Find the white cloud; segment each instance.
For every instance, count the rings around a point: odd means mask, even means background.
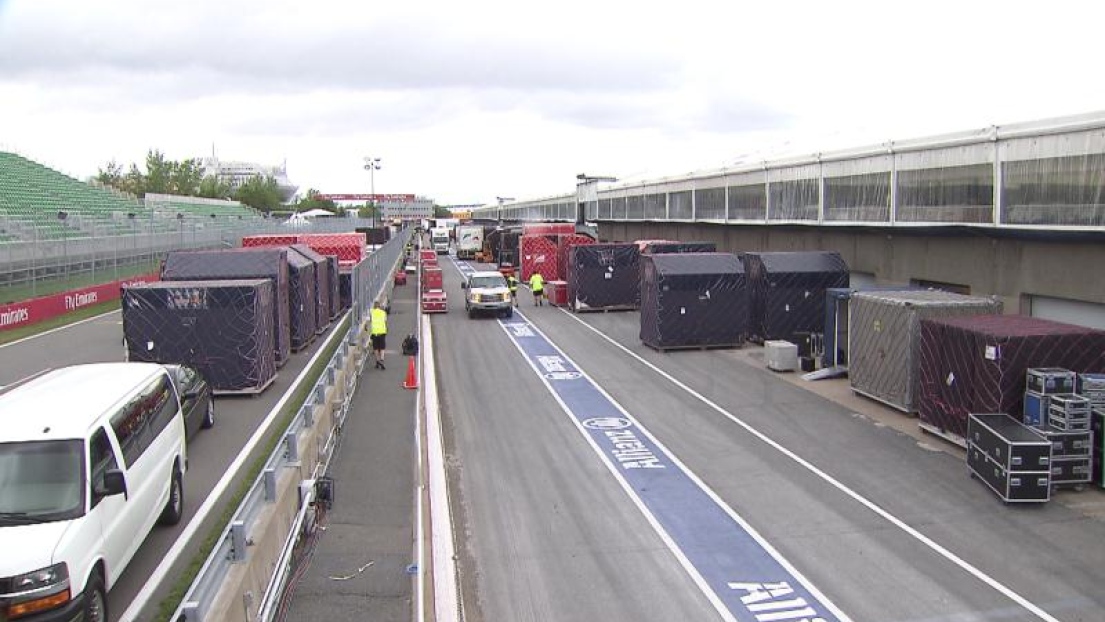
[[[370,153],[385,158],[375,186],[379,192],[417,192],[447,203],[491,202],[496,195],[527,197],[571,191],[578,171],[627,177],[676,175],[697,168],[715,168],[753,154],[816,150],[1104,109],[1105,99],[1092,70],[1103,9],[1095,1],[1025,6],[1013,3],[936,1],[908,6],[878,2],[754,2],[687,0],[660,8],[641,2],[568,0],[543,4],[496,1],[393,3],[270,0],[177,2],[132,0],[93,3],[76,0],[0,0],[0,143],[83,177],[107,161],[138,162],[154,147],[175,160],[216,151],[226,159],[287,162],[293,182],[333,193],[368,189],[360,158]]]

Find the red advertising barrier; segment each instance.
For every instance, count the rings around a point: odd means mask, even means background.
[[[120,288],[127,285],[159,281],[158,273],[153,273],[52,295],[35,298],[20,302],[0,306],[0,332],[34,324],[57,317],[84,307],[120,299]]]
[[[299,243],[299,236],[295,234],[258,234],[260,235],[243,236],[242,241],[242,247],[259,247],[286,246]]]

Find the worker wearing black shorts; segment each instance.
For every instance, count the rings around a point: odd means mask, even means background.
[[[376,301],[370,314],[370,335],[372,348],[375,356],[375,367],[382,370],[386,369],[384,365],[384,351],[386,347],[387,321],[387,314],[380,301]]]

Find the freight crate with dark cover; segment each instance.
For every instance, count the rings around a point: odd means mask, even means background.
[[[1091,452],[1092,460],[1092,480],[1097,486],[1105,488],[1105,409],[1095,409],[1091,411],[1091,440],[1093,447]]]
[[[640,254],[636,245],[627,243],[608,244],[574,245],[569,252],[568,271],[567,279],[569,307],[576,311],[618,309],[635,309],[640,307],[640,283],[641,279]]]
[[[268,279],[238,280],[164,281],[128,286],[123,289],[122,309],[123,327],[129,361],[188,364],[199,370],[217,393],[258,393],[269,385],[276,375],[273,321],[272,281]]]
[[[336,256],[328,255],[325,256],[329,270],[329,286],[330,316],[331,320],[335,319],[345,310],[341,303],[340,288],[340,261]]]
[[[316,279],[315,294],[316,332],[321,334],[329,327],[331,314],[330,309],[330,270],[329,263],[326,257],[304,244],[297,244],[290,247],[292,251],[312,262],[315,266],[314,274]]]
[[[291,339],[291,350],[297,352],[305,348],[314,340],[317,326],[316,264],[293,250],[286,255],[289,266],[289,292]]]
[[[1029,367],[1062,367],[1077,372],[1105,368],[1105,331],[1019,315],[987,315],[923,319],[921,323],[921,396],[919,414],[922,422],[942,431],[960,436],[965,435],[968,412],[1003,412],[1023,421],[1023,399],[1026,389],[1026,372]]]
[[[824,332],[825,289],[846,287],[849,282],[849,268],[837,252],[811,251],[807,252],[751,252],[743,254],[744,273],[748,283],[749,301],[749,323],[747,329],[750,340],[757,342],[780,339],[791,340],[796,332]]]
[[[853,294],[849,303],[849,356],[848,373],[852,390],[908,413],[917,412],[920,392],[919,365],[920,337],[920,322],[922,318],[1002,313],[1002,303],[995,299],[962,295],[938,290],[906,290],[902,291],[863,291]]]
[[[693,241],[691,242],[675,242],[651,241],[646,244],[641,252],[647,254],[678,253],[710,253],[717,252],[716,243],[712,242]]]
[[[290,356],[290,314],[287,248],[253,248],[203,251],[171,252],[166,257],[161,274],[161,280],[214,280],[268,278],[273,282],[274,304],[270,307],[274,316],[273,322],[275,338],[274,354],[277,366],[285,364]]]
[[[742,343],[747,310],[747,302],[742,264],[736,256],[728,253],[676,254],[642,255],[640,338],[646,345],[660,350],[694,347],[738,346]]]

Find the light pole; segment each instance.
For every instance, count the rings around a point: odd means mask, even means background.
[[[376,226],[376,201],[374,185],[374,172],[381,169],[381,158],[368,156],[364,158],[364,168],[369,171],[370,175],[371,226],[374,230]]]

